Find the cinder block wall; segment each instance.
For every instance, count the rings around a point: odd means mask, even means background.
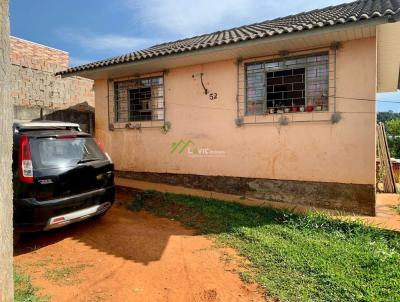
[[[40,108],[47,114],[57,110],[61,110],[69,108],[75,109],[83,111],[89,110],[93,110],[94,104],[94,98],[93,81],[79,77],[63,78],[53,75],[58,71],[68,68],[69,62],[69,57],[67,52],[59,50],[14,37],[11,37],[10,43],[11,73],[11,96],[14,106],[14,111],[15,119],[22,120],[31,120],[39,117],[40,113]]]

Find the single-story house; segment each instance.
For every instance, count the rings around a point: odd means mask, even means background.
[[[399,82],[400,44],[400,0],[362,0],[325,8],[158,45],[109,59],[68,69],[59,73],[64,77],[78,75],[95,81],[96,134],[112,157],[119,175],[136,179],[171,184],[235,194],[274,201],[337,209],[367,214],[375,214],[376,92],[396,91]]]

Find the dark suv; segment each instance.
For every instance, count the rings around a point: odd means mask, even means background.
[[[53,229],[92,217],[98,217],[106,213],[113,203],[115,194],[114,179],[114,166],[109,156],[96,141],[88,134],[81,131],[78,124],[69,123],[40,121],[27,123],[15,123],[13,128],[14,132],[13,162],[14,212],[14,244],[17,243],[20,233]]]

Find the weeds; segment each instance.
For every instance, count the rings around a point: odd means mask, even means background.
[[[21,272],[19,269],[15,268],[14,273],[14,285],[15,289],[14,296],[14,301],[17,302],[44,302],[48,301],[48,297],[40,297],[37,293],[37,288],[33,286],[31,280],[29,276]]]
[[[80,283],[80,281],[77,277],[85,268],[89,266],[90,265],[85,264],[81,264],[79,265],[68,267],[64,267],[48,268],[44,274],[44,278],[45,278],[52,281],[52,282],[61,284],[66,285],[71,285]]]

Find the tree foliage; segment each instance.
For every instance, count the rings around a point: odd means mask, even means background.
[[[385,124],[385,128],[387,132],[388,140],[388,144],[390,149],[391,155],[391,157],[400,158],[400,118],[396,118],[388,121]]]
[[[396,119],[400,119],[400,113],[396,113],[390,110],[391,111],[383,112],[378,112],[377,117],[377,121],[380,122],[385,123],[390,120]]]
[[[377,117],[378,121],[384,123],[388,139],[388,143],[391,155],[391,157],[400,158],[400,113],[394,113],[392,110],[387,112],[379,112]]]

